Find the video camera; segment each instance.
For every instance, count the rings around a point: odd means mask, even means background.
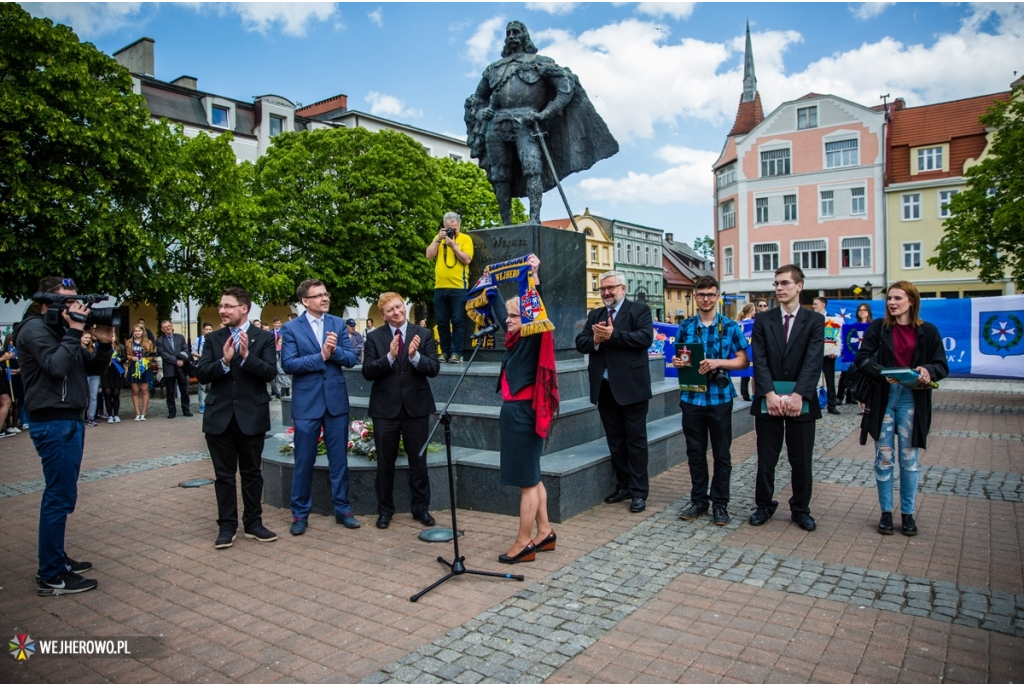
[[[62,315],[70,301],[78,301],[90,307],[90,312],[86,315],[69,312],[68,316],[75,322],[98,326],[119,327],[121,323],[120,309],[116,308],[92,308],[94,304],[108,300],[108,296],[95,294],[77,295],[64,295],[56,293],[36,292],[31,299],[37,303],[50,305],[44,316],[44,322],[48,325],[64,325],[65,321]]]

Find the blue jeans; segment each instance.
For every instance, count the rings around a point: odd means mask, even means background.
[[[894,466],[893,456],[896,446],[897,431],[899,435],[899,470],[901,514],[911,514],[915,512],[916,496],[919,479],[919,468],[918,464],[919,448],[910,446],[913,433],[915,406],[912,390],[897,384],[890,387],[888,403],[882,422],[879,438],[875,443],[875,475],[881,512],[893,512],[893,488]]]
[[[434,289],[434,309],[442,351],[446,358],[453,354],[462,354],[465,336],[465,316],[467,297],[467,289]]]
[[[39,575],[43,581],[51,580],[68,569],[64,547],[66,521],[69,514],[73,513],[77,499],[77,485],[83,457],[85,427],[83,421],[69,420],[31,421],[29,433],[40,458],[45,482],[45,487],[41,501],[38,540]]]
[[[332,501],[336,517],[352,513],[348,497],[349,483],[347,460],[348,414],[337,416],[326,414],[320,419],[294,419],[294,466],[290,502],[290,508],[294,518],[307,518],[312,507],[312,480],[321,425],[326,445],[331,485]]]

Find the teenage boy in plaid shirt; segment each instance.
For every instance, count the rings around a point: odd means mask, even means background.
[[[736,392],[730,379],[723,387],[712,377],[708,377],[707,392],[681,391],[682,425],[687,447],[687,455],[692,485],[690,503],[681,511],[680,518],[689,521],[708,513],[710,503],[714,525],[725,526],[730,520],[727,510],[731,470],[732,410]],[[747,342],[740,325],[716,311],[719,297],[719,282],[712,277],[702,276],[696,280],[695,289],[698,314],[681,322],[675,344],[703,344],[705,356],[698,369],[701,374],[709,374],[716,370],[740,370],[748,367]],[[714,461],[714,473],[709,486],[707,451],[709,433]],[[690,363],[676,356],[671,359],[675,368],[687,367]]]

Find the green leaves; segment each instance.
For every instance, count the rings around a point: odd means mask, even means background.
[[[997,102],[978,120],[985,126],[995,130],[988,157],[965,173],[968,185],[967,189],[953,197],[949,207],[953,216],[944,222],[945,232],[930,263],[945,271],[978,269],[980,264],[979,278],[988,284],[1011,275],[1018,289],[1024,287],[1024,149],[1024,86],[1016,86],[1009,102]]]

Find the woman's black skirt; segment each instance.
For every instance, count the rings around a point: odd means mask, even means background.
[[[544,441],[535,431],[536,412],[531,408],[531,400],[522,401],[504,402],[501,408],[499,422],[501,444],[500,457],[500,481],[502,485],[521,487],[532,487],[541,481],[540,459]]]

